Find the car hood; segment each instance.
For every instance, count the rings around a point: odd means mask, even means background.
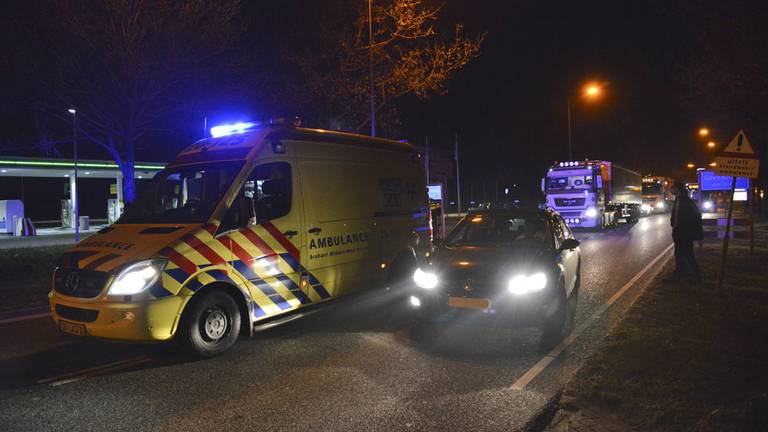
[[[114,224],[83,240],[63,254],[59,260],[58,266],[62,267],[86,269],[100,271],[112,271],[126,264],[145,259],[161,256],[163,250],[169,247],[176,247],[184,244],[182,239],[189,235],[205,232],[209,234],[200,224],[167,225],[163,224]]]

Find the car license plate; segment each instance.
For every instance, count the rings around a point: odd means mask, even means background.
[[[59,327],[62,332],[73,335],[80,336],[86,336],[85,326],[81,324],[73,323],[63,320],[59,320]]]
[[[449,307],[461,308],[478,309],[484,310],[490,308],[490,299],[473,298],[449,297],[448,302]]]

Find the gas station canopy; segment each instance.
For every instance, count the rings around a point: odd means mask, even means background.
[[[71,177],[75,164],[72,159],[42,158],[10,157],[0,156],[0,177]],[[79,177],[88,178],[121,178],[121,172],[116,162],[101,160],[86,160],[80,159],[77,163]],[[166,166],[162,163],[136,162],[134,166],[136,179],[150,178]]]

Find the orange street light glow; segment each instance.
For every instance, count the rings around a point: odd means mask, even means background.
[[[707,144],[708,147],[710,148],[714,148],[716,145],[717,144],[713,141],[709,141]]]
[[[695,166],[696,165],[692,163],[688,163],[687,166],[689,168],[694,168]]]
[[[718,165],[717,164],[716,162],[713,162],[709,164],[710,167],[714,167]]]
[[[586,97],[593,98],[598,96],[601,94],[602,90],[600,86],[596,84],[588,84],[584,87],[583,92]]]
[[[698,132],[699,135],[702,136],[708,136],[710,132],[708,128],[700,128]]]

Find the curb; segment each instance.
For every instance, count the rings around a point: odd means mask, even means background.
[[[564,390],[562,388],[557,391],[537,413],[525,424],[521,430],[523,432],[541,432],[547,429],[554,419],[557,412],[559,411],[561,398]]]

